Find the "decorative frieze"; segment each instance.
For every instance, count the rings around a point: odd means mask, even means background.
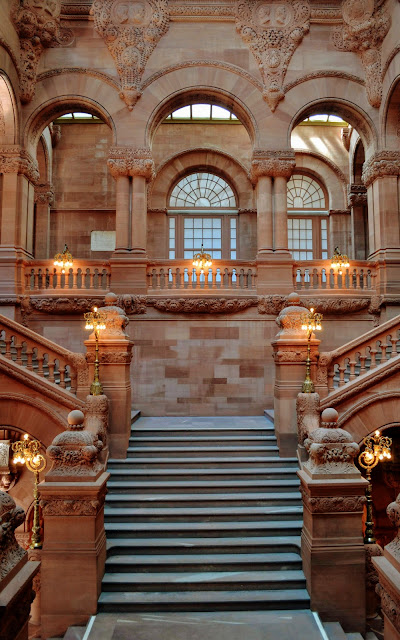
[[[309,30],[311,12],[308,0],[282,0],[270,2],[251,2],[247,0],[237,0],[236,11],[236,28],[242,39],[247,45],[258,63],[264,86],[263,96],[272,111],[276,109],[279,102],[284,96],[283,83],[289,63],[294,52]]]
[[[0,173],[15,173],[25,175],[34,185],[39,179],[39,172],[37,163],[27,151],[18,145],[10,145],[8,146],[0,147]]]
[[[111,147],[109,154],[108,165],[110,172],[114,178],[121,176],[141,176],[150,181],[154,176],[154,163],[150,149],[143,148],[121,147]]]
[[[169,23],[168,0],[136,0],[129,2],[125,0],[95,0],[92,6],[91,13],[94,18],[94,25],[96,30],[105,41],[109,50],[115,61],[121,85],[120,96],[125,102],[131,111],[141,95],[141,81],[148,59],[163,35],[168,31]]]
[[[311,513],[329,513],[362,512],[366,500],[365,496],[329,496],[311,497],[309,493],[303,487],[300,489],[303,499],[303,503]]]
[[[37,69],[43,50],[50,47],[69,45],[73,39],[73,32],[69,29],[61,28],[60,20],[61,0],[23,0],[23,2],[14,2],[11,9],[11,18],[20,39],[20,98],[22,103],[27,103],[31,101],[35,92]]]
[[[171,298],[167,299],[151,298],[147,300],[147,304],[161,311],[173,313],[205,313],[209,314],[222,313],[237,313],[257,304],[257,298],[199,298]]]
[[[391,20],[385,4],[377,3],[372,0],[343,0],[342,7],[343,24],[334,28],[332,36],[335,47],[340,50],[356,52],[360,57],[365,71],[367,96],[371,106],[379,108],[382,98],[382,81],[381,50],[382,42],[390,28]]]
[[[365,185],[367,187],[371,184],[378,178],[389,176],[400,176],[400,151],[394,150],[381,150],[383,151],[376,152],[368,161],[364,163],[363,168],[362,178]]]

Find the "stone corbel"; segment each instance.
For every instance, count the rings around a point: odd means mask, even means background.
[[[48,183],[42,183],[35,186],[35,195],[34,199],[35,203],[40,204],[46,204],[50,206],[54,204],[54,189],[52,185]]]
[[[129,110],[132,110],[141,95],[141,81],[148,59],[163,35],[168,31],[169,21],[168,0],[145,0],[130,2],[123,0],[95,0],[90,11],[94,18],[94,28],[104,40],[116,64],[121,86],[120,96],[125,102]]]
[[[16,173],[24,175],[35,185],[39,179],[39,172],[37,163],[27,151],[18,145],[9,145],[11,146],[0,147],[0,173]]]
[[[348,207],[361,206],[367,206],[367,190],[365,185],[354,184],[350,184],[348,187]]]
[[[251,166],[250,177],[254,185],[257,183],[259,177],[263,176],[278,177],[285,177],[289,179],[296,165],[295,156],[294,152],[291,150],[266,151],[254,149]]]
[[[400,176],[400,151],[393,150],[384,150],[376,153],[366,162],[364,164],[363,168],[362,179],[366,187],[373,183],[377,179],[386,176]]]
[[[23,0],[22,2],[15,0],[11,10],[11,18],[20,39],[20,98],[22,103],[27,103],[31,101],[34,95],[38,64],[44,49],[54,46],[65,46],[71,43],[74,33],[69,29],[61,28],[60,20],[61,0]]]
[[[137,149],[130,147],[111,147],[108,162],[108,166],[111,173],[114,178],[121,176],[141,176],[146,178],[146,180],[151,180],[154,176],[154,163],[150,149]]]
[[[283,83],[289,63],[293,54],[309,30],[311,12],[308,0],[282,0],[278,3],[266,2],[250,2],[246,0],[238,0],[236,7],[236,28],[242,39],[247,45],[258,63],[264,87],[263,96],[272,111],[276,109],[278,102],[284,98]]]
[[[374,0],[344,0],[342,4],[342,10],[343,24],[334,28],[332,34],[334,46],[338,49],[344,51],[352,51],[359,55],[365,71],[367,96],[371,106],[379,108],[382,98],[382,82],[381,49],[382,43],[390,27],[391,19],[384,4],[380,3],[375,4]]]

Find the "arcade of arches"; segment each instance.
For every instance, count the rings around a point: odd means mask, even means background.
[[[110,397],[119,384],[131,393],[131,407],[145,416],[255,416],[275,407],[275,423],[281,456],[294,456],[298,442],[295,403],[304,375],[305,341],[285,319],[285,308],[314,307],[323,314],[323,331],[312,343],[312,372],[323,409],[333,405],[339,412],[339,426],[347,429],[357,444],[374,429],[388,429],[399,451],[397,428],[400,405],[396,365],[378,378],[358,384],[360,374],[396,360],[400,279],[400,3],[395,0],[329,0],[234,0],[1,0],[0,5],[0,309],[2,316],[0,358],[15,361],[0,367],[4,387],[0,392],[0,443],[12,442],[25,430],[40,440],[45,450],[62,430],[67,413],[75,406],[60,368],[70,352],[84,353],[87,336],[82,316],[112,291],[130,321],[124,330],[134,356],[119,382],[110,383]],[[381,471],[376,477],[376,532],[384,545],[395,535],[384,510],[400,489],[392,474]],[[33,518],[28,471],[10,479],[3,474],[2,486]],[[111,424],[111,453],[123,458],[129,435]],[[25,393],[20,365],[32,376],[42,366],[45,387]],[[74,264],[63,273],[53,265],[53,257],[67,245]],[[193,254],[203,250],[212,257],[212,266],[201,270],[192,266]],[[350,260],[340,275],[330,264],[336,248]],[[40,365],[39,348],[29,342],[37,333],[46,354]],[[15,334],[15,323],[21,323],[22,349],[16,349]],[[64,388],[59,399],[47,387],[56,381]],[[122,409],[110,408],[110,421],[117,421]],[[28,538],[29,524],[20,525],[20,539]],[[89,391],[79,393],[83,378],[77,373],[79,403]],[[54,365],[48,366],[54,342]]]

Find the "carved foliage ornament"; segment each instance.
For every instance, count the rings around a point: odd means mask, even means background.
[[[24,522],[25,514],[21,507],[17,507],[12,497],[7,493],[0,491],[0,583],[15,566],[16,566],[27,553],[18,544],[15,537],[15,529]]]
[[[368,161],[364,163],[363,168],[362,178],[365,185],[367,187],[377,179],[386,176],[400,176],[400,152],[395,150],[381,150],[383,151],[376,152]]]
[[[306,505],[309,510],[314,513],[347,512],[362,512],[366,500],[365,496],[333,496],[311,497],[309,495],[304,489],[301,489],[304,504]]]
[[[0,147],[0,173],[16,173],[24,175],[33,183],[36,183],[39,179],[39,172],[37,163],[28,152],[18,145],[10,145],[8,146]]]
[[[147,180],[151,180],[154,176],[154,164],[150,149],[145,148],[137,149],[130,147],[111,147],[109,153],[108,166],[110,171],[114,178],[121,176],[144,176]]]
[[[382,42],[389,30],[391,22],[390,16],[380,0],[344,0],[342,4],[342,12],[344,24],[333,28],[333,41],[336,48],[343,51],[352,51],[359,54],[365,71],[367,96],[371,106],[379,108],[382,97],[382,82],[381,49]]]
[[[272,111],[276,109],[278,103],[284,96],[282,86],[289,63],[294,52],[309,31],[310,17],[310,6],[308,0],[275,0],[268,2],[254,2],[250,0],[238,0],[236,10],[236,27],[243,40],[249,47],[259,66],[264,86],[263,96]]]
[[[37,70],[41,54],[45,48],[53,46],[64,46],[71,43],[74,33],[69,29],[61,29],[60,16],[61,0],[14,0],[11,10],[11,17],[20,39],[20,98],[23,103],[29,102],[34,97]]]
[[[115,60],[121,84],[121,91],[120,96],[131,111],[141,95],[141,80],[147,61],[161,38],[167,32],[169,25],[168,0],[95,0],[90,13],[94,16],[94,25],[96,30],[105,41],[111,54]]]

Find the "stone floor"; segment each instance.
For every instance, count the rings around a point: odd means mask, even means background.
[[[98,614],[85,640],[295,640],[325,640],[311,611],[283,611],[255,612],[186,613],[110,614]]]

